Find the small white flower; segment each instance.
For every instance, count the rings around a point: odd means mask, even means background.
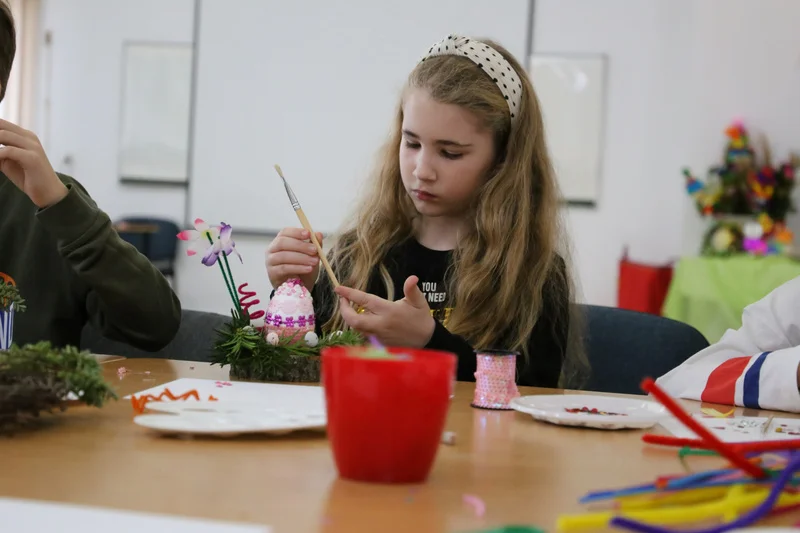
[[[318,337],[316,333],[314,332],[309,332],[305,335],[304,339],[307,345],[311,347],[317,346],[318,342]]]
[[[197,217],[194,222],[195,230],[183,230],[176,236],[181,240],[190,242],[186,255],[192,256],[198,253],[209,249],[217,239],[220,233],[220,227],[210,226],[203,220]]]
[[[275,332],[271,332],[267,335],[266,339],[269,344],[273,345],[277,345],[279,341],[279,337],[277,333]]]

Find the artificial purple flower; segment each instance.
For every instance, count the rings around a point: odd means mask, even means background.
[[[238,251],[235,247],[235,243],[231,237],[232,227],[223,222],[217,228],[219,231],[219,238],[207,250],[201,262],[207,266],[213,266],[219,258],[220,254],[224,254],[228,256],[234,253],[239,257],[240,262],[244,263]]]

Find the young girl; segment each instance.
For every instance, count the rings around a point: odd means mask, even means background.
[[[351,327],[386,344],[445,350],[458,355],[457,379],[473,382],[476,369],[475,350],[495,348],[518,351],[519,385],[553,387],[574,383],[576,373],[586,366],[580,344],[569,342],[579,331],[570,319],[573,290],[566,255],[557,253],[560,236],[558,191],[545,140],[541,112],[531,84],[520,64],[501,45],[452,35],[433,45],[410,74],[398,107],[393,132],[381,153],[370,191],[350,228],[339,237],[329,257],[342,286],[334,290],[326,274],[317,281],[320,263],[304,229],[284,228],[269,247],[266,263],[273,288],[296,275],[312,290],[318,322],[326,332]]]

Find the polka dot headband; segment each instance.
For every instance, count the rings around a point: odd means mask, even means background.
[[[482,42],[457,35],[449,35],[432,46],[421,61],[437,56],[452,55],[467,57],[486,73],[493,80],[500,90],[508,104],[512,122],[518,117],[522,92],[522,86],[518,74],[504,57],[492,47]]]

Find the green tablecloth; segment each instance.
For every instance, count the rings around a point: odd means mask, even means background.
[[[757,257],[748,255],[740,255],[726,258],[702,257],[683,258],[676,264],[671,284],[662,311],[664,316],[690,324],[697,329],[712,343],[717,342],[727,329],[738,329],[741,325],[741,315],[745,307],[757,301],[782,284],[800,275],[800,261],[782,256]]]

